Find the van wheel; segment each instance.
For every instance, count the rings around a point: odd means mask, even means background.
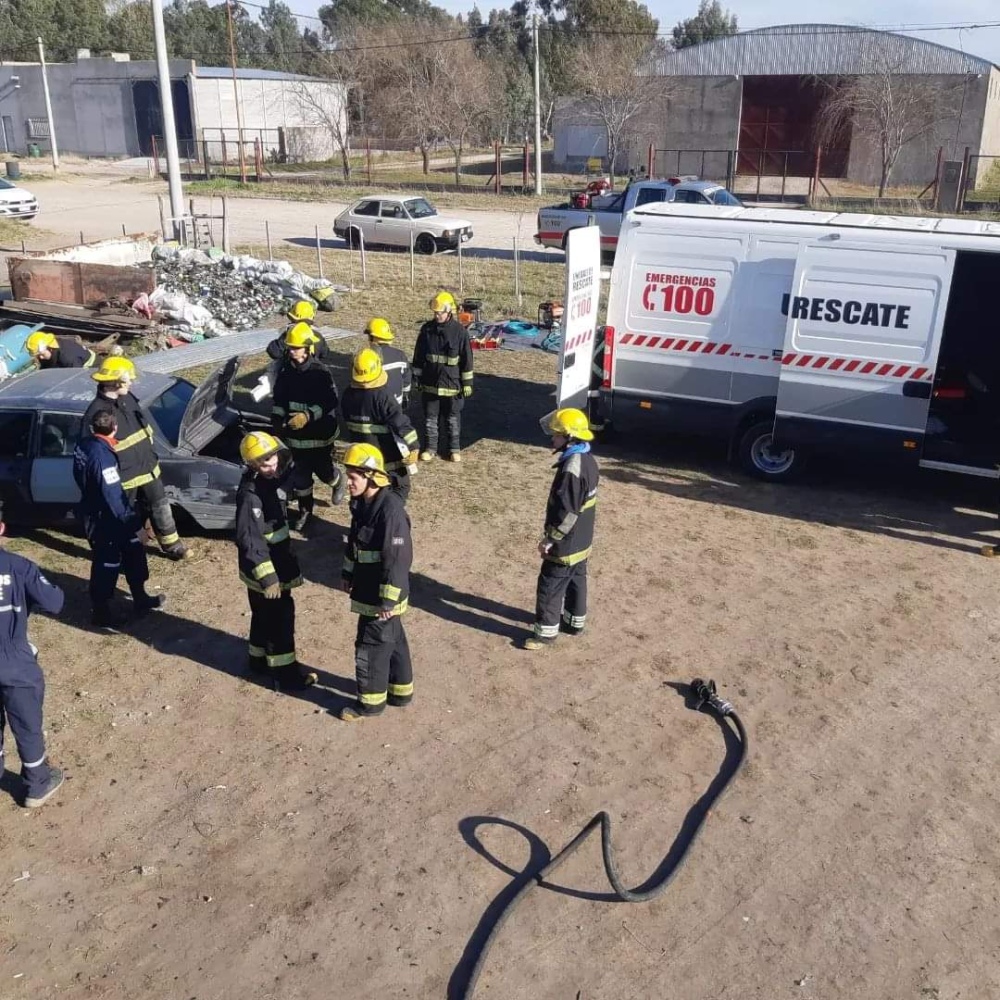
[[[794,449],[777,450],[772,447],[773,435],[773,420],[760,420],[752,424],[744,430],[737,445],[736,456],[741,468],[748,473],[760,479],[768,481],[782,481],[790,478],[800,469],[801,461]]]

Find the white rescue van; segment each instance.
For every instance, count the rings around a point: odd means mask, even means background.
[[[809,452],[880,456],[922,466],[996,478],[1000,461],[1000,327],[996,305],[1000,287],[1000,224],[969,219],[910,218],[773,209],[735,209],[653,204],[631,212],[623,226],[609,294],[602,383],[590,401],[616,429],[642,421],[673,431],[722,436],[731,442],[731,455],[749,472],[773,481],[789,476]]]

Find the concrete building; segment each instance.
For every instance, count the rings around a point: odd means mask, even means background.
[[[617,164],[619,170],[645,164],[649,144],[656,148],[655,174],[695,173],[716,179],[738,174],[812,176],[821,139],[820,113],[832,90],[855,79],[889,73],[904,88],[933,93],[935,126],[903,147],[892,174],[891,183],[923,185],[934,179],[939,147],[944,147],[945,159],[962,159],[966,146],[974,156],[1000,155],[1000,70],[987,60],[909,36],[838,25],[811,24],[762,28],[662,55],[650,71],[663,78],[666,97],[631,130],[626,162]],[[842,178],[865,184],[877,184],[880,172],[879,153],[871,138],[848,126],[822,141],[821,173],[824,178]],[[568,100],[555,108],[555,163],[574,168],[587,156],[606,155],[605,137],[579,113],[579,104]]]
[[[97,157],[151,156],[154,137],[163,138],[156,65],[154,61],[132,61],[126,54],[94,59],[83,49],[74,63],[49,63],[47,70],[59,151]],[[237,79],[245,142],[260,138],[267,153],[279,147],[279,128],[287,133],[281,138],[292,156],[319,160],[334,155],[328,122],[346,123],[346,89],[330,81],[264,70],[238,69]],[[170,71],[177,131],[182,155],[199,158],[207,139],[213,159],[223,136],[232,144],[237,138],[236,97],[230,68],[199,67],[191,60],[170,60]],[[48,132],[40,65],[36,63],[0,63],[0,152],[27,153],[31,143],[48,150]]]

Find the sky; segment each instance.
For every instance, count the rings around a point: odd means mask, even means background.
[[[810,5],[809,20],[815,23],[843,23],[897,30],[905,26],[905,32],[987,59],[1000,66],[1000,4],[995,0],[903,0],[882,0],[877,6],[869,0],[814,0]],[[797,22],[802,20],[802,0],[723,0],[723,4],[737,15],[741,30]],[[652,14],[660,21],[661,31],[669,31],[678,21],[696,12],[698,0],[686,0],[679,4],[673,0],[645,0]],[[322,0],[285,0],[296,14],[315,15]],[[474,4],[460,0],[434,0],[437,4],[455,13],[467,12]],[[914,26],[972,25],[978,23],[992,23],[997,27],[917,31]],[[480,0],[479,7],[485,14],[490,8],[510,5]],[[317,26],[315,21],[301,20],[299,24]]]

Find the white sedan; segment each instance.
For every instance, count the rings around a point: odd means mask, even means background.
[[[401,247],[413,246],[417,253],[432,254],[438,250],[453,249],[473,238],[471,221],[439,214],[434,206],[423,197],[395,195],[373,195],[360,200],[339,215],[334,222],[334,233],[347,241],[349,246],[357,246],[363,237],[365,246],[378,245]]]
[[[38,211],[38,203],[36,198],[28,191],[15,185],[7,180],[0,178],[0,218],[16,218],[26,220],[34,218]]]

